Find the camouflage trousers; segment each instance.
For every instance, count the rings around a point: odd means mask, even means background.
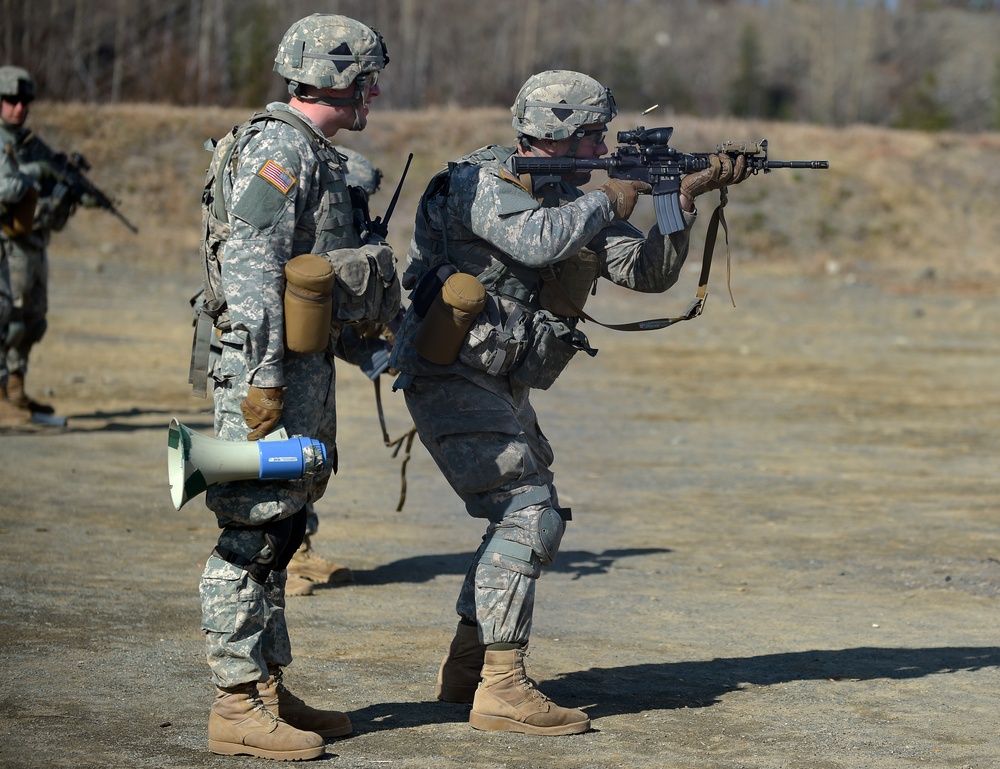
[[[286,666],[292,662],[291,648],[284,615],[286,570],[272,572],[263,586],[251,579],[247,571],[225,561],[213,554],[207,561],[199,587],[202,610],[202,627],[206,640],[206,654],[215,687],[227,687],[266,679],[269,665]]]
[[[526,388],[487,390],[459,376],[443,376],[418,376],[404,391],[406,403],[421,440],[456,493],[461,497],[470,515],[488,520],[487,530],[465,578],[456,606],[459,616],[479,623],[484,643],[527,643],[531,630],[537,571],[512,565],[488,550],[494,537],[535,549],[539,517],[548,509],[559,507],[550,466],[554,455],[540,428]]]
[[[6,357],[2,354],[5,344],[8,324],[10,320],[12,311],[12,300],[10,288],[9,271],[6,240],[2,239],[0,243],[0,385],[5,385],[7,380]]]
[[[6,240],[4,245],[7,256],[12,309],[3,350],[7,370],[11,373],[26,373],[32,348],[41,341],[47,329],[48,291],[49,270],[46,249],[39,244],[36,248],[34,242],[39,236],[33,234],[27,244],[18,240]]]
[[[306,507],[323,495],[336,462],[335,374],[332,360],[323,354],[303,355],[288,353],[282,362],[287,390],[281,424],[290,436],[303,435],[323,442],[327,452],[327,469],[314,477],[297,481],[237,481],[213,485],[206,491],[206,504],[215,513],[221,529],[216,550],[233,555],[225,560],[214,554],[208,559],[201,580],[202,625],[213,682],[221,688],[266,678],[269,665],[286,666],[292,659],[285,617],[285,569],[272,571],[263,585],[253,581],[247,570],[231,562],[275,557],[265,536],[276,524],[300,513],[304,523]],[[249,432],[239,407],[248,390],[243,351],[225,343],[215,377],[215,429],[218,439],[243,442]]]

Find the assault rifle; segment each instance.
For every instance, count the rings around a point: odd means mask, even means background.
[[[723,152],[730,155],[745,154],[751,173],[768,173],[773,169],[787,168],[800,169],[829,169],[829,161],[782,161],[769,159],[767,139],[756,142],[725,142],[718,145],[715,153],[683,153],[668,145],[674,128],[666,127],[648,129],[640,126],[632,130],[620,131],[616,135],[620,146],[607,157],[595,159],[581,159],[565,157],[542,158],[513,156],[514,173],[537,175],[570,175],[593,169],[605,170],[610,178],[644,182],[651,184],[655,214],[661,233],[670,234],[684,229],[679,199],[681,176],[710,168],[710,155]]]
[[[92,168],[82,154],[74,152],[69,155],[55,151],[33,134],[24,143],[31,142],[46,155],[45,159],[58,183],[52,197],[65,197],[73,206],[87,197],[93,200],[95,206],[112,214],[132,232],[137,234],[138,230],[117,208],[115,203],[110,197],[91,182],[84,174]],[[59,190],[60,184],[65,189]]]

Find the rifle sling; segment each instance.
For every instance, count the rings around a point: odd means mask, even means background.
[[[625,331],[648,331],[667,327],[681,321],[690,320],[700,315],[707,299],[707,288],[719,225],[721,224],[725,233],[727,252],[727,285],[730,285],[730,296],[732,300],[731,286],[729,282],[731,275],[731,267],[728,234],[728,227],[723,210],[728,201],[727,190],[724,186],[720,191],[720,203],[714,210],[707,229],[701,273],[696,295],[682,316],[654,319],[618,324],[607,324],[597,320],[588,314],[576,304],[556,278],[554,270],[551,266],[542,269],[540,273],[542,278],[556,294],[563,301],[583,319],[612,330]]]

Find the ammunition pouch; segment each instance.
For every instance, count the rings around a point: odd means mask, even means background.
[[[596,354],[596,350],[590,347],[587,337],[580,331],[543,310],[534,314],[530,327],[530,334],[524,355],[517,365],[510,373],[511,380],[527,387],[544,390],[552,385],[578,351],[584,350],[592,357]]]
[[[541,307],[555,315],[566,317],[578,317],[589,296],[593,291],[600,274],[601,267],[599,257],[593,251],[585,250],[553,266],[544,268],[541,272],[544,282],[541,289],[539,300]],[[554,287],[554,282],[562,289]]]
[[[401,291],[391,247],[384,243],[369,243],[356,248],[345,248],[333,250],[323,255],[333,266],[336,277],[333,290],[333,320],[337,323],[355,323],[361,321],[388,323],[397,317],[401,302]]]
[[[494,376],[507,375],[523,355],[528,341],[528,322],[530,317],[519,304],[514,304],[508,313],[495,296],[489,295],[483,310],[470,327],[464,343],[459,351],[459,360],[466,365]]]

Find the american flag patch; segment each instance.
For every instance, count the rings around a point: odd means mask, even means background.
[[[276,163],[272,160],[268,160],[260,170],[259,175],[271,183],[280,190],[283,194],[287,194],[295,183],[295,179]]]

